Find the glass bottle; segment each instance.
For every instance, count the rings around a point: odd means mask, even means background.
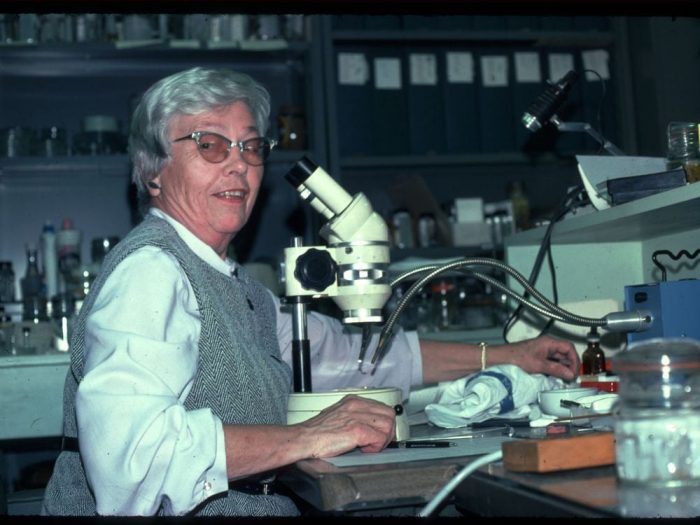
[[[6,314],[4,306],[0,303],[0,354],[4,353],[12,355],[16,355],[14,332],[14,325],[11,316]]]
[[[38,265],[37,249],[34,245],[28,244],[26,250],[27,264],[25,274],[21,281],[23,308],[23,320],[27,320],[37,322],[46,320],[46,305],[43,281]]]
[[[509,196],[512,204],[513,215],[516,231],[522,231],[528,229],[530,226],[530,205],[529,200],[524,190],[522,183],[518,181],[514,181],[512,184]]]
[[[0,303],[7,303],[15,301],[15,275],[11,261],[0,261]]]
[[[55,296],[53,299],[52,313],[54,333],[53,336],[53,348],[58,351],[64,352],[69,351],[69,346],[72,329],[73,319],[75,312],[75,300],[73,296],[67,293],[63,293]]]
[[[43,286],[42,277],[39,270],[37,249],[33,244],[28,244],[26,248],[26,266],[25,275],[21,280],[22,299],[41,295]]]
[[[595,327],[594,326],[587,335],[587,346],[582,355],[582,361],[583,375],[598,375],[606,372],[606,364],[604,352],[600,346],[600,338]]]
[[[434,324],[438,330],[447,330],[453,327],[456,321],[456,308],[455,285],[447,280],[442,280],[433,284],[431,289],[433,300]]]
[[[50,300],[58,291],[58,264],[56,246],[56,235],[54,227],[51,221],[45,221],[40,238],[41,244],[41,250],[44,278],[46,289],[46,297]]]

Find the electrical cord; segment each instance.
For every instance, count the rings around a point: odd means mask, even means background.
[[[551,238],[555,224],[561,220],[568,213],[578,206],[576,200],[586,189],[580,184],[569,190],[561,201],[548,225],[544,235],[529,277],[528,281],[533,287],[538,278],[545,256],[548,256],[548,266],[550,269],[550,275],[552,279],[552,284],[554,303],[558,302],[555,271],[551,253]],[[508,343],[508,339],[507,334],[519,317],[522,311],[523,306],[521,302],[516,308],[508,319],[504,324],[502,336],[504,341]],[[540,334],[540,335],[546,332],[554,321],[550,320]],[[528,296],[527,291],[524,296]]]
[[[464,479],[480,467],[499,460],[502,458],[502,451],[499,450],[480,457],[465,466],[445,485],[439,490],[436,494],[417,515],[419,517],[429,517],[435,510],[452,492]]]
[[[604,137],[604,133],[602,117],[602,113],[606,96],[606,84],[605,80],[597,71],[590,69],[584,69],[583,71],[585,76],[585,73],[592,73],[597,77],[600,82],[601,90],[601,94],[596,113],[596,118],[598,129],[600,134]],[[599,144],[598,149],[598,153],[602,153],[604,149],[603,144]]]

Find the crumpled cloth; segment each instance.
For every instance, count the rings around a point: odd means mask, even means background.
[[[505,364],[492,366],[484,370],[451,382],[442,383],[435,402],[425,406],[425,413],[430,423],[443,428],[458,428],[495,417],[510,419],[523,418],[537,419],[541,416],[537,400],[539,391],[562,388],[564,384],[561,379],[541,374],[529,374],[516,365]]]

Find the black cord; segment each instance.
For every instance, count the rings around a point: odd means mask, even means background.
[[[554,265],[551,247],[551,242],[549,242],[547,249],[547,257],[548,265],[552,282],[552,302],[558,305],[558,291],[557,286],[556,271]],[[539,337],[549,332],[554,323],[554,318],[549,318],[540,332]]]
[[[596,118],[598,130],[601,136],[605,137],[603,126],[602,113],[606,96],[606,84],[605,80],[597,71],[590,69],[584,69],[584,75],[589,72],[597,76],[600,82],[601,90],[601,94],[596,113]],[[597,153],[602,153],[604,149],[603,144],[599,144],[598,151]]]
[[[560,203],[550,221],[544,235],[529,277],[527,282],[534,286],[541,269],[542,264],[546,255],[548,255],[549,267],[552,280],[553,296],[555,305],[557,302],[558,293],[556,286],[556,278],[553,261],[551,253],[551,237],[555,224],[563,218],[568,213],[580,205],[575,201],[584,191],[584,185],[580,184],[569,190]],[[519,318],[524,306],[520,302],[504,325],[502,334],[505,342],[509,342],[507,336],[508,332]],[[550,319],[543,330],[540,335],[549,329],[554,320]],[[523,297],[528,298],[530,294],[525,290]]]

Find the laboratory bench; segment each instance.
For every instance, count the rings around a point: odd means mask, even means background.
[[[513,472],[498,461],[482,467],[466,477],[445,502],[438,515],[577,517],[620,517],[653,516],[660,511],[670,516],[700,516],[700,487],[657,489],[631,487],[619,483],[613,466],[597,467],[546,473]],[[488,450],[455,455],[454,449],[444,453],[437,448],[429,458],[421,449],[407,460],[345,466],[338,460],[304,460],[281,470],[279,480],[284,489],[294,497],[303,513],[309,515],[358,516],[362,515],[415,516],[459,471]],[[57,455],[61,432],[63,386],[69,365],[70,354],[55,352],[40,355],[8,356],[0,358],[0,388],[4,401],[0,405],[0,482],[5,472],[7,485],[0,488],[0,512],[16,513],[38,508],[42,495],[36,489],[14,490],[13,484],[23,469],[31,463],[44,463]],[[477,332],[443,333],[444,337],[496,339],[499,334],[493,329]],[[411,426],[411,438],[431,436],[437,430],[424,423]],[[491,439],[499,435],[505,440],[513,438],[496,429],[482,435]],[[521,430],[517,437],[527,439],[525,430]]]
[[[501,460],[479,468],[464,479],[433,515],[441,517],[460,515],[487,517],[565,517],[586,518],[696,517],[700,515],[700,486],[666,488],[629,486],[618,481],[614,465],[550,472],[514,472],[505,468]],[[465,456],[394,463],[382,463],[353,466],[337,466],[325,460],[303,460],[283,470],[279,477],[280,481],[302,501],[301,508],[311,515],[397,515],[416,516],[451,478],[479,456]]]

